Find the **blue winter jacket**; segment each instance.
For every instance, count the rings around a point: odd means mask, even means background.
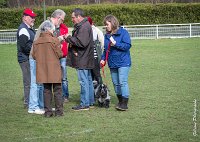
[[[112,36],[116,42],[115,46],[111,46],[110,48],[110,52],[108,54],[108,64],[109,68],[130,67],[128,66],[131,66],[131,58],[130,54],[131,42],[130,36],[126,29],[120,27],[116,33],[112,35],[110,34],[105,34],[104,45],[104,51],[102,56],[102,60],[105,60],[106,56],[106,51],[107,53],[108,46],[110,42],[110,37]]]

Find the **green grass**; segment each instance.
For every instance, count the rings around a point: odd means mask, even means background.
[[[23,109],[22,94],[22,80],[21,71],[16,59],[16,45],[1,45],[0,50],[0,131],[0,142],[27,142],[53,142],[57,141],[60,142],[64,141],[73,142],[156,142],[195,142],[199,141],[200,129],[200,116],[197,110],[197,136],[193,136],[194,123],[193,119],[194,109],[194,100],[197,100],[196,109],[200,110],[200,38],[192,38],[190,39],[173,39],[151,40],[134,40],[131,51],[132,61],[132,66],[129,78],[130,95],[129,104],[129,110],[125,112],[116,111],[114,107],[117,101],[113,88],[108,68],[106,68],[106,77],[104,80],[108,85],[111,92],[111,106],[109,109],[99,108],[91,109],[90,111],[76,112],[72,111],[71,107],[79,103],[79,85],[76,72],[73,68],[68,68],[68,74],[70,97],[70,102],[64,105],[65,117],[56,117],[47,119],[39,115],[28,114],[27,110]]]

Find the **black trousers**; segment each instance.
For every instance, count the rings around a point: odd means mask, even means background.
[[[28,108],[29,101],[30,87],[31,79],[30,68],[30,64],[28,59],[27,61],[20,63],[19,64],[21,68],[22,72],[23,79],[24,97],[24,105],[27,105]]]
[[[52,104],[51,106],[53,96],[54,94],[55,108],[55,115],[59,115],[63,114],[63,105],[62,94],[62,90],[61,83],[46,83],[42,84],[44,85],[44,104],[45,114],[47,115],[51,115],[53,113],[52,110]],[[53,92],[52,94],[52,90],[53,88]]]
[[[100,64],[98,60],[98,58],[94,58],[95,66],[91,71],[92,75],[93,82],[95,80],[96,80],[98,84],[102,84],[102,78],[100,72]]]

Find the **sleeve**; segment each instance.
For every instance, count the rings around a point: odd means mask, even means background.
[[[59,41],[58,42],[58,38],[57,41],[53,43],[54,45],[53,44],[53,49],[56,55],[59,59],[63,57],[63,54],[60,47],[61,45]]]
[[[33,43],[32,51],[31,56],[32,54],[33,59],[36,60],[35,51],[35,45]]]
[[[30,41],[30,35],[27,30],[28,29],[22,28],[19,32],[19,41],[18,39],[20,47],[22,47],[22,52],[27,55],[29,55],[32,45],[32,41]]]
[[[104,46],[103,53],[101,57],[102,58],[100,59],[105,61],[106,53],[107,49],[106,44],[107,46],[106,42],[106,38],[104,36],[104,44],[105,42]]]
[[[90,42],[91,41],[87,39],[90,39],[91,35],[93,38],[92,33],[92,29],[87,26],[83,26],[78,32],[77,36],[68,36],[67,38],[67,42],[72,45],[74,45],[80,48],[84,48],[88,46]]]
[[[130,49],[131,47],[131,41],[129,33],[125,30],[122,32],[121,39],[116,41],[116,43],[114,47],[120,50],[121,50],[125,51]]]
[[[98,38],[101,44],[102,49],[103,51],[104,45],[104,37],[103,33],[100,29],[96,28],[97,30]]]

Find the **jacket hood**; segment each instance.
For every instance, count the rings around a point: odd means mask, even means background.
[[[48,36],[52,36],[54,35],[50,32],[41,32],[40,37]]]

